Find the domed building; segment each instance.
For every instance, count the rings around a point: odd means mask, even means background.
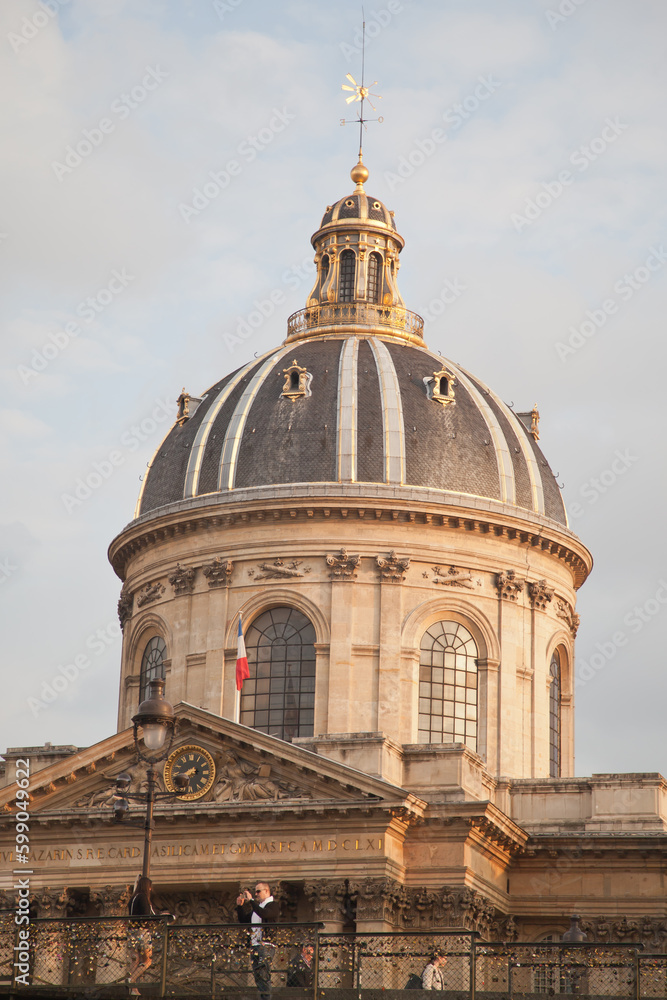
[[[519,778],[569,776],[573,767],[572,676],[575,592],[590,571],[590,554],[568,529],[560,490],[537,444],[536,420],[525,423],[476,377],[426,348],[422,318],[406,309],[398,288],[399,255],[404,245],[391,212],[364,190],[362,166],[354,192],[328,207],[312,240],[318,274],[304,309],[289,317],[284,344],[220,380],[187,407],[151,460],[133,522],[111,544],[110,559],[123,582],[124,637],[119,725],[125,729],[156,670],[164,670],[169,696],[234,719],[237,620],[245,621],[252,680],[244,687],[238,722],[365,767],[370,733],[375,734],[380,775],[394,774],[395,762],[420,746],[466,747],[483,760],[489,775]]]
[[[292,919],[322,919],[330,929],[376,930],[462,926],[492,937],[533,939],[565,930],[572,910],[581,912],[590,935],[614,940],[616,920],[634,918],[634,935],[666,935],[660,871],[665,848],[665,787],[659,775],[574,776],[573,677],[576,593],[593,567],[589,551],[570,530],[557,481],[539,447],[538,409],[517,414],[474,375],[428,348],[422,318],[407,309],[398,289],[399,258],[404,246],[391,210],[364,190],[369,173],[361,162],[352,170],[353,191],[328,207],[312,237],[317,276],[304,308],[288,318],[284,344],[225,376],[197,396],[182,391],[174,424],[152,458],[132,520],[111,543],[108,556],[123,585],[119,605],[123,637],[117,734],[86,750],[67,749],[36,774],[34,840],[43,846],[49,899],[68,887],[100,912],[113,912],[121,891],[101,889],[132,879],[142,849],[135,833],[109,823],[113,776],[127,770],[140,783],[144,766],[135,762],[131,723],[152,679],[162,678],[180,724],[162,779],[168,789],[174,762],[192,762],[189,792],[157,809],[151,867],[165,904],[189,919],[231,919],[238,887],[265,877]],[[236,671],[238,620],[244,631],[250,675],[237,693]],[[48,850],[60,823],[60,848]]]

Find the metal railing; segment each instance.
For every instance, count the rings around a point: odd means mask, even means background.
[[[424,322],[421,316],[403,307],[382,305],[362,302],[328,303],[300,310],[290,315],[287,322],[287,341],[298,339],[312,329],[328,327],[363,327],[386,328],[402,334],[408,339],[418,341],[422,339]]]
[[[274,1000],[405,1000],[423,991],[408,986],[420,976],[434,951],[446,956],[442,972],[447,1000],[520,1000],[563,994],[605,1000],[637,1000],[667,996],[667,955],[644,954],[638,944],[505,943],[483,942],[475,932],[460,930],[327,934],[318,923],[285,924],[272,926],[264,942],[269,956],[271,987]],[[30,921],[28,985],[17,982],[16,951],[19,932],[11,917],[0,919],[0,996],[18,995],[111,997],[127,995],[127,976],[138,948],[150,952],[151,964],[134,983],[144,993],[160,997],[257,997],[253,965],[257,954],[247,924],[175,924],[167,917],[139,919],[126,917],[46,918]],[[310,971],[298,962],[304,944],[314,947]],[[302,975],[295,986],[297,967]]]
[[[95,917],[64,919],[37,919],[30,922],[29,965],[28,979],[31,992],[42,992],[50,998],[53,994],[88,995],[91,990],[117,986],[125,996],[133,961],[138,951],[150,955],[150,965],[141,975],[130,980],[130,985],[142,989],[147,988],[153,996],[216,996],[254,993],[256,988],[253,972],[253,929],[247,925],[232,924],[196,925],[174,924],[169,916],[151,918]],[[277,988],[286,988],[293,964],[297,962],[303,945],[313,945],[312,980],[305,988],[291,987],[289,996],[314,999],[317,985],[317,949],[319,924],[281,924],[264,932],[263,946],[270,957],[271,984]],[[0,925],[0,995],[7,995],[5,988],[22,992],[27,984],[18,981],[19,970],[14,965],[14,950],[18,942],[17,928]]]

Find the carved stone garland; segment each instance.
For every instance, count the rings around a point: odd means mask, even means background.
[[[149,603],[159,600],[165,592],[165,587],[159,582],[146,585],[137,596],[137,606],[142,607]]]
[[[301,578],[306,574],[311,572],[311,567],[307,566],[300,569],[303,560],[294,560],[286,564],[282,558],[276,558],[272,563],[264,562],[259,564],[260,573],[253,569],[248,571],[248,575],[256,581],[267,579],[286,579]]]
[[[455,566],[450,566],[448,571],[445,573],[441,566],[433,566],[432,568],[434,575],[432,583],[448,586],[459,587],[470,589],[483,586],[480,578],[474,578],[471,571],[458,570]]]

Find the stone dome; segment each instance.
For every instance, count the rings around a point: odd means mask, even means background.
[[[305,307],[288,318],[285,343],[220,380],[199,399],[181,395],[177,422],[158,449],[146,474],[136,512],[141,518],[174,504],[244,499],[243,490],[297,490],[325,495],[390,496],[399,491],[418,490],[424,502],[460,505],[493,502],[565,525],[567,518],[558,486],[537,444],[537,413],[517,415],[477,378],[425,347],[422,318],[406,308],[396,282],[404,240],[396,231],[392,213],[383,204],[365,193],[363,182],[369,174],[361,159],[351,172],[355,190],[327,208],[320,227],[312,237],[317,273]]]
[[[278,348],[220,380],[206,392],[192,416],[174,426],[154,456],[142,488],[137,513],[142,516],[178,502],[212,494],[228,496],[261,487],[331,484],[363,496],[366,483],[373,491],[412,487],[429,492],[427,500],[449,503],[455,494],[495,501],[566,523],[565,509],[557,483],[527,425],[482,382],[458,366],[427,349],[376,336],[356,335],[316,337]]]
[[[329,225],[353,219],[362,220],[370,225],[385,228],[395,232],[396,228],[393,215],[382,202],[362,191],[358,193],[356,192],[340,199],[326,209],[320,224],[320,231]]]

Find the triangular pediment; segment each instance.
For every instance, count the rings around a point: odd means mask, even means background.
[[[179,723],[171,751],[180,765],[199,749],[213,762],[211,786],[196,799],[175,798],[161,801],[156,807],[157,814],[231,814],[250,811],[310,812],[382,809],[422,816],[426,803],[404,789],[313,752],[259,732],[182,702],[174,708]],[[132,778],[131,791],[140,792],[146,789],[146,765],[136,759],[132,729],[125,730],[36,772],[30,778],[31,814],[59,821],[111,818],[117,775],[127,772]],[[12,811],[15,800],[16,784],[0,791],[0,810]],[[157,765],[159,790],[165,790],[165,761]],[[141,811],[139,802],[132,810]]]

